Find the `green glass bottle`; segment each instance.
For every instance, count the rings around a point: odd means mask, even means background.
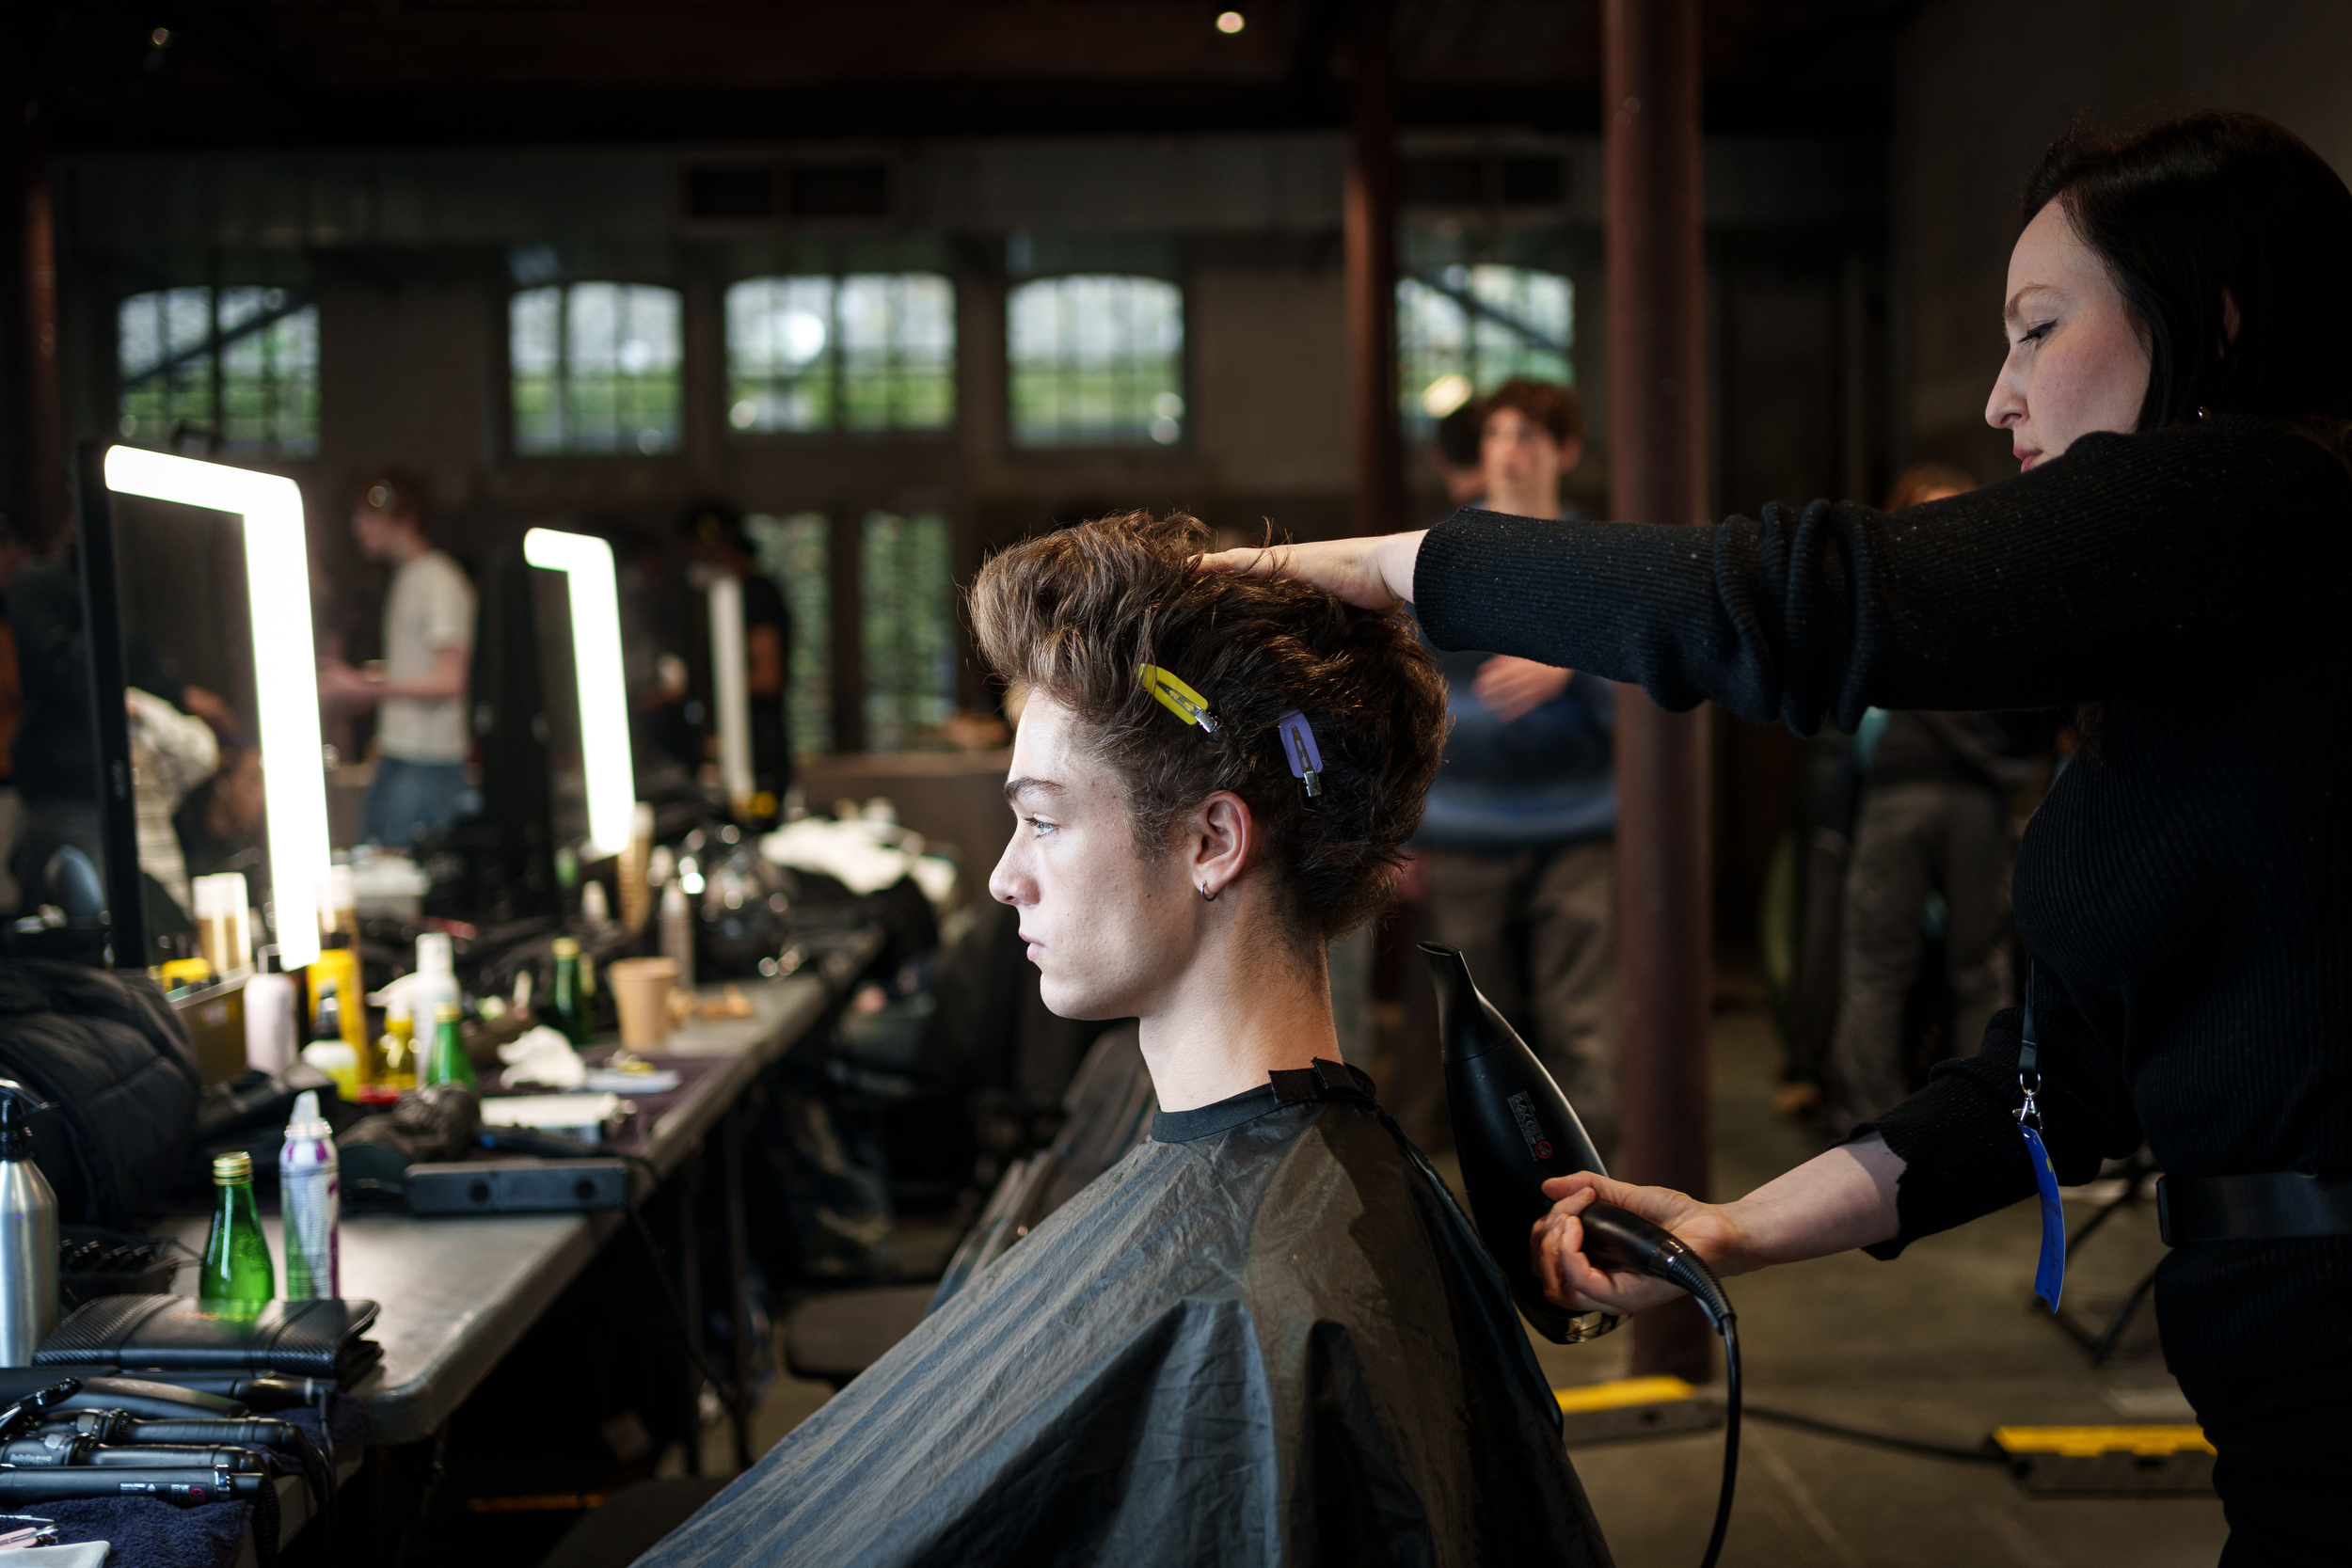
[[[476,1076],[463,1042],[458,1006],[447,1003],[437,1006],[432,1045],[420,1085],[453,1082],[470,1086],[477,1085]]]
[[[203,1259],[199,1295],[204,1302],[254,1310],[277,1297],[276,1275],[268,1243],[262,1227],[252,1190],[252,1161],[249,1152],[239,1152],[216,1156],[212,1164],[217,1203]]]
[[[589,1045],[594,1030],[589,998],[584,982],[580,946],[576,938],[559,938],[552,943],[553,974],[548,993],[553,1024],[578,1050]]]

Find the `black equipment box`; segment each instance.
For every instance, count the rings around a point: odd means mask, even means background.
[[[627,1208],[629,1195],[629,1170],[618,1160],[581,1160],[556,1162],[512,1160],[414,1164],[407,1169],[405,1192],[409,1212],[418,1215],[580,1212]]]

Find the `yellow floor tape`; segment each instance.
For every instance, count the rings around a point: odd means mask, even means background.
[[[1553,1390],[1563,1413],[1580,1413],[1687,1400],[1695,1393],[1693,1386],[1680,1378],[1669,1376],[1648,1376],[1619,1379],[1594,1385]]]

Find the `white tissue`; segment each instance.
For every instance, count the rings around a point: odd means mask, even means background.
[[[540,1024],[497,1049],[506,1068],[505,1079],[510,1085],[534,1083],[561,1089],[575,1089],[583,1084],[588,1069],[565,1036],[549,1026]]]

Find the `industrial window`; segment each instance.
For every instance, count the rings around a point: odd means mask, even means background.
[[[1526,268],[1486,264],[1448,266],[1402,279],[1397,286],[1399,385],[1403,412],[1408,424],[1422,426],[1518,375],[1569,385],[1572,381],[1573,292],[1567,277]]]
[[[727,293],[729,421],[745,432],[920,431],[945,429],[955,418],[955,297],[949,278],[935,274],[908,274],[758,277],[733,284]]]
[[[819,514],[798,514],[785,517],[756,515],[746,519],[746,529],[755,544],[758,567],[783,593],[792,620],[787,677],[787,720],[791,748],[796,756],[825,752],[833,748],[831,686],[830,519]]]
[[[1150,277],[1079,274],[1018,284],[1009,293],[1008,309],[1012,441],[1025,447],[1175,443],[1183,436],[1185,410],[1183,372],[1184,320],[1182,293],[1174,284]]]
[[[513,296],[509,314],[515,448],[525,454],[673,451],[678,446],[681,399],[680,295],[668,288],[608,282],[585,282],[525,290]]]
[[[944,516],[929,514],[907,516],[874,511],[864,519],[861,566],[865,712],[868,749],[878,752],[904,750],[953,711],[955,688],[955,634],[949,529]]]
[[[193,436],[206,449],[307,457],[316,450],[319,403],[317,307],[283,290],[254,287],[183,287],[141,293],[122,300],[119,309],[119,432],[124,439],[175,449]]]

